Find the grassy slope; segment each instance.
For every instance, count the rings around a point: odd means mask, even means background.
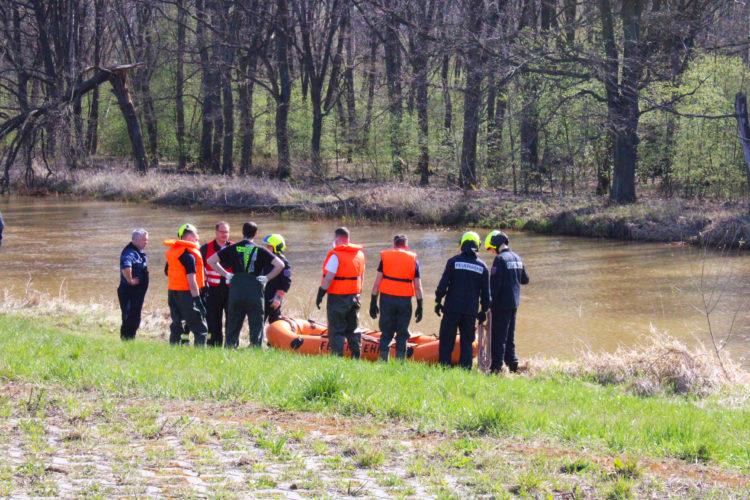
[[[95,333],[75,331],[75,326],[41,320],[33,324],[16,316],[0,316],[0,377],[60,382],[72,388],[95,389],[114,394],[202,400],[255,401],[276,408],[331,412],[335,414],[372,416],[379,421],[399,421],[424,431],[456,431],[497,434],[551,442],[569,447],[658,457],[675,456],[689,461],[700,460],[750,469],[750,414],[745,407],[731,408],[715,397],[704,400],[698,405],[682,397],[642,398],[628,394],[619,386],[604,387],[565,377],[538,379],[486,377],[460,370],[443,370],[415,364],[375,364],[324,357],[305,357],[274,351],[243,350],[234,352],[171,347],[157,342],[138,342],[124,345]]]

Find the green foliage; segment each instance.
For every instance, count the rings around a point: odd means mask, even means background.
[[[560,472],[568,474],[576,474],[584,471],[590,468],[593,464],[588,460],[580,458],[570,461],[566,460],[560,468]]]
[[[327,371],[316,374],[311,378],[307,379],[301,396],[303,400],[310,401],[320,400],[327,402],[336,397],[343,388],[343,381],[342,374],[331,371]]]
[[[629,394],[621,385],[597,386],[572,378],[544,379],[489,377],[462,370],[447,370],[415,363],[365,363],[325,356],[311,357],[272,350],[222,351],[177,347],[155,342],[119,343],[94,331],[72,333],[41,320],[30,323],[16,316],[1,316],[0,327],[0,377],[59,383],[77,389],[98,390],[112,398],[141,395],[159,398],[242,402],[251,400],[270,407],[307,411],[320,410],[343,416],[352,415],[366,416],[374,422],[387,422],[393,418],[392,408],[400,408],[396,417],[426,430],[466,433],[449,446],[453,457],[475,457],[475,437],[484,433],[548,440],[604,451],[657,456],[676,456],[683,450],[702,460],[744,467],[750,467],[750,414],[745,407],[732,408],[713,398],[702,399],[700,407],[679,396],[642,398]],[[129,417],[138,433],[145,436],[157,436],[163,426],[186,425],[160,419],[157,406],[132,410]],[[255,430],[271,454],[286,452],[288,435],[278,439],[266,437],[262,429]],[[377,466],[384,451],[374,447],[358,451],[363,461]],[[43,429],[29,421],[21,424],[31,442],[43,435]],[[633,478],[638,472],[637,463],[625,462],[617,474]],[[197,441],[212,439],[207,435],[193,434]],[[700,447],[700,443],[711,443],[710,450]]]
[[[676,193],[686,197],[733,198],[742,195],[747,191],[744,161],[736,130],[737,125],[735,118],[709,119],[681,117],[666,113],[653,112],[644,115],[641,121],[641,144],[639,148],[639,175],[642,180],[649,178],[659,181],[666,194]],[[719,56],[713,55],[698,55],[683,76],[680,84],[677,88],[670,86],[652,87],[646,95],[657,102],[666,101],[677,95],[686,95],[675,108],[679,113],[698,115],[721,115],[734,113],[733,105],[735,94],[743,88],[744,63],[740,57]],[[672,141],[668,140],[671,128]]]
[[[615,473],[619,476],[631,479],[638,478],[641,473],[640,467],[637,462],[630,459],[623,463],[619,458],[615,458],[614,465]]]

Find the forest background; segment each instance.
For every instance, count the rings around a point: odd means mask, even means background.
[[[744,90],[750,57],[750,9],[747,2],[700,0],[169,0],[8,0],[0,3],[0,141],[4,192],[15,175],[29,188],[115,157],[132,158],[134,168],[143,173],[156,169],[233,176],[274,177],[304,185],[338,179],[500,190],[521,194],[608,196],[614,203],[629,203],[646,193],[669,199],[736,200],[747,198],[750,171],[746,168],[734,113],[734,94]]]

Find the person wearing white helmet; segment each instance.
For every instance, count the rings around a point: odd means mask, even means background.
[[[519,256],[510,249],[508,236],[504,232],[495,230],[491,232],[485,240],[485,248],[496,255],[491,270],[491,284],[492,300],[491,311],[492,315],[491,336],[491,363],[490,370],[495,373],[500,371],[504,361],[511,372],[516,372],[518,368],[518,360],[516,356],[514,343],[516,315],[519,306],[521,286],[529,283],[529,278],[522,260]]]
[[[468,232],[462,236],[460,243],[461,253],[449,259],[435,293],[435,312],[439,316],[443,313],[439,336],[439,362],[443,365],[450,365],[456,338],[456,331],[459,330],[461,351],[459,365],[471,370],[473,358],[473,344],[475,337],[476,322],[484,323],[491,299],[489,285],[490,272],[487,266],[477,255],[481,243],[478,233]],[[445,304],[441,303],[445,296]]]

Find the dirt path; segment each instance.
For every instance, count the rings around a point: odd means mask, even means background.
[[[615,457],[511,439],[425,433],[406,425],[385,425],[362,419],[266,409],[250,403],[176,401],[138,398],[114,398],[99,392],[74,392],[57,386],[10,381],[0,382],[0,497],[99,497],[296,498],[358,496],[370,498],[447,498],[527,496],[534,498],[667,497],[745,497],[750,491],[748,480],[737,473],[713,467],[670,460],[661,461],[639,460],[621,456],[622,467],[615,467]]]

